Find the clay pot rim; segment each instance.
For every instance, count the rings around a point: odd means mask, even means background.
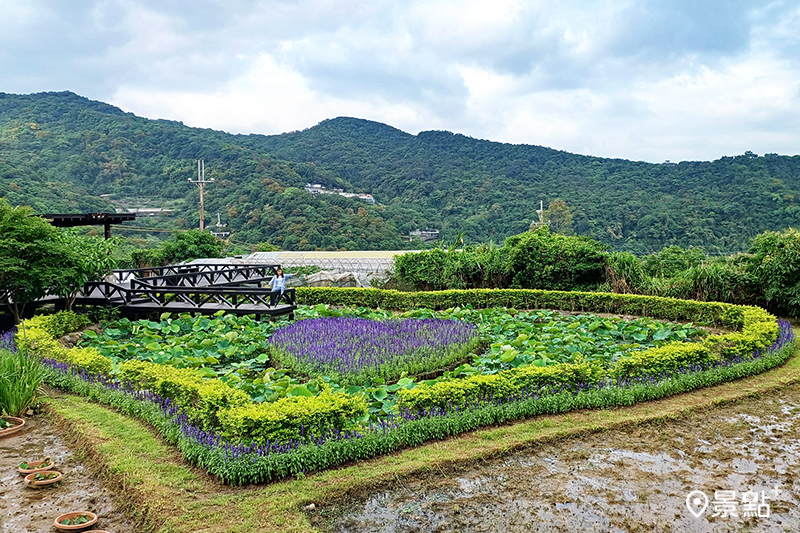
[[[51,470],[56,466],[54,462],[51,458],[49,461],[49,465],[45,467],[39,467],[45,461],[34,461],[28,462],[28,466],[36,465],[36,468],[22,469],[21,467],[17,467],[18,472],[25,475],[35,473]]]
[[[21,430],[25,425],[25,420],[19,417],[9,416],[0,416],[3,420],[15,422],[18,424],[12,427],[0,430],[0,437],[8,436]]]
[[[60,515],[54,520],[54,524],[57,529],[64,530],[76,530],[85,529],[94,524],[98,518],[96,514],[90,511],[74,511]],[[76,525],[65,525],[60,523],[61,520],[74,517],[79,515],[87,515],[91,517],[91,520],[85,523]]]
[[[44,486],[56,483],[62,479],[62,473],[54,470],[50,470],[52,471],[34,472],[26,475],[25,479],[25,483],[32,487]],[[54,478],[45,480],[34,480],[34,477],[38,474],[42,473],[47,473],[49,474],[53,473],[58,475]]]

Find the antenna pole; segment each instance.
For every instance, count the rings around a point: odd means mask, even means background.
[[[214,182],[213,178],[207,181],[205,179],[204,160],[197,160],[198,170],[198,179],[194,180],[188,179],[189,182],[197,184],[199,189],[200,194],[199,227],[202,232],[204,229],[204,184]]]

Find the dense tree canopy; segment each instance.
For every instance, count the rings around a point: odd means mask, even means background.
[[[420,245],[401,238],[417,228],[437,228],[448,243],[462,232],[467,243],[498,241],[527,230],[540,203],[560,208],[549,215],[571,215],[554,219],[578,235],[588,236],[611,247],[643,255],[673,245],[702,247],[707,252],[745,251],[751,238],[767,230],[780,230],[800,223],[800,157],[746,154],[712,161],[656,164],[583,156],[537,146],[494,143],[436,130],[412,135],[379,123],[349,118],[329,119],[307,130],[272,136],[230,134],[185,126],[178,122],[142,119],[112,106],[67,93],[12,95],[0,93],[0,192],[14,204],[30,204],[38,212],[113,210],[116,205],[141,201],[152,207],[169,206],[175,214],[143,222],[172,229],[198,227],[198,190],[186,182],[194,175],[194,159],[205,158],[208,177],[216,181],[206,189],[206,211],[211,218],[219,212],[239,243],[269,243],[285,249],[394,249]],[[307,182],[375,196],[376,205],[336,195],[312,195],[302,189]]]

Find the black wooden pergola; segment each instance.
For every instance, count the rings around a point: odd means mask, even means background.
[[[100,225],[104,226],[104,234],[106,239],[110,239],[110,228],[111,224],[119,224],[123,222],[135,220],[137,214],[133,213],[88,213],[86,214],[43,214],[39,216],[48,220],[53,226],[60,227],[93,226]]]

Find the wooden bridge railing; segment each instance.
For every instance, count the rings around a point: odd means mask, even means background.
[[[251,283],[256,283],[269,280],[276,274],[277,265],[259,265],[255,266],[239,266],[222,269],[197,271],[166,274],[141,278],[130,278],[130,288],[151,288],[168,286],[173,287],[227,286],[234,286]]]

